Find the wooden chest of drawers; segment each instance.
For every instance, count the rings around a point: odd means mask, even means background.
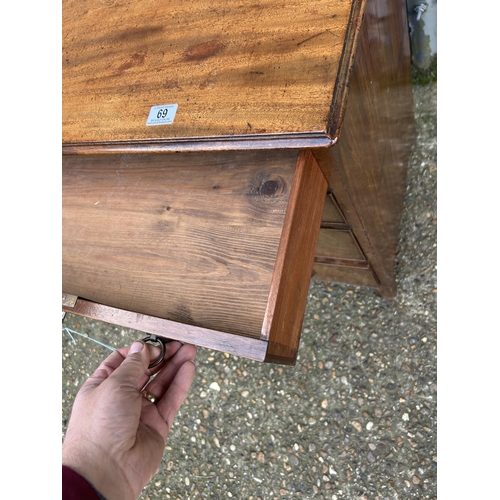
[[[309,283],[312,278],[376,287],[385,297],[395,297],[394,260],[405,186],[406,166],[414,135],[408,34],[403,0],[293,1],[272,4],[245,0],[228,4],[222,1],[184,2],[91,0],[87,3],[63,0],[63,294],[78,296],[76,303],[62,305],[66,311],[263,361],[291,364],[295,363]]]

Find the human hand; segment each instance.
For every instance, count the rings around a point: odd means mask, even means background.
[[[159,366],[149,370],[150,359],[156,359],[160,349],[138,342],[116,350],[104,361],[82,386],[75,399],[63,446],[62,462],[88,480],[108,500],[135,500],[157,471],[163,455],[166,440],[176,414],[188,393],[194,377],[196,350],[195,346],[174,341],[166,344],[165,358]],[[142,396],[140,391],[155,372],[156,377],[148,383],[147,390],[158,399],[155,405]]]

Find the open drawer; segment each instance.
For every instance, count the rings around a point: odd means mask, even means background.
[[[326,191],[327,183],[313,155],[307,150],[151,154],[63,155],[63,292],[79,297],[75,304],[62,306],[65,311],[261,361],[291,364],[295,362]]]
[[[263,361],[294,363],[311,277],[337,282],[374,286],[383,297],[396,297],[394,268],[409,152],[415,135],[412,100],[410,57],[406,10],[399,0],[256,2],[191,2],[173,1],[125,2],[62,0],[63,292],[80,298],[63,306],[66,311]],[[330,202],[318,237],[327,188]]]

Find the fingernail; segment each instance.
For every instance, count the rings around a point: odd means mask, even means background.
[[[144,347],[144,343],[140,341],[137,341],[133,343],[129,351],[129,355],[142,351],[143,347]]]

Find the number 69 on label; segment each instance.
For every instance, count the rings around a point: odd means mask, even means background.
[[[153,125],[172,124],[174,120],[178,105],[176,104],[168,104],[166,105],[160,105],[152,106],[150,110],[146,125],[149,126]]]

